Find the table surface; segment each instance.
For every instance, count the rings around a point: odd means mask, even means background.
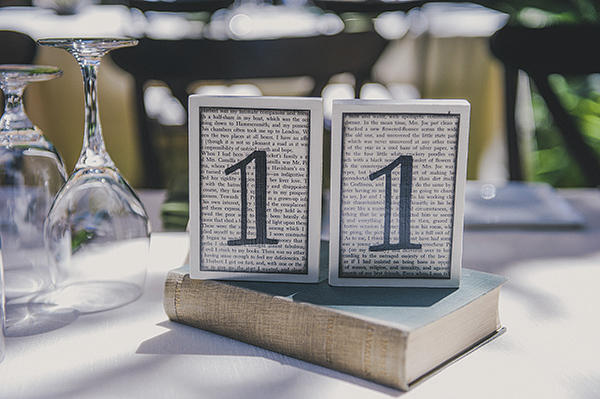
[[[600,191],[588,189],[561,190],[562,195],[586,217],[586,227],[575,230],[530,230],[524,229],[466,230],[464,244],[464,267],[497,273],[510,278],[501,293],[500,314],[507,331],[504,335],[465,357],[406,393],[395,390],[187,326],[168,321],[162,307],[162,288],[166,272],[184,262],[189,243],[187,233],[153,232],[148,275],[144,293],[140,299],[119,309],[64,319],[62,324],[48,323],[42,333],[6,338],[6,358],[0,365],[0,398],[253,398],[384,398],[404,396],[411,398],[501,398],[600,398],[600,315],[596,303],[600,298],[597,287],[600,280]],[[140,195],[152,216],[154,225],[159,227],[158,208],[165,193],[141,191]]]

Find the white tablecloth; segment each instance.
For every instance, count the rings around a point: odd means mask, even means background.
[[[7,338],[5,360],[0,365],[0,398],[261,398],[375,398],[398,397],[402,393],[378,385],[206,332],[168,321],[162,309],[162,286],[166,272],[184,262],[189,241],[185,233],[158,233],[153,234],[149,271],[144,294],[139,300],[119,309],[75,318],[59,328],[35,335]],[[404,395],[408,398],[594,398],[600,397],[600,314],[597,303],[600,299],[597,287],[600,280],[600,193],[596,190],[574,190],[561,192],[586,216],[586,227],[581,230],[530,231],[526,230],[467,230],[465,237],[464,266],[505,275],[510,279],[503,289],[500,302],[501,320],[508,330],[505,334],[449,367]],[[154,203],[158,197],[141,195]],[[157,208],[152,205],[151,214],[157,215]]]

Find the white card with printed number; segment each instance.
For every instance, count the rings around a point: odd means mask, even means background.
[[[331,285],[364,286],[457,287],[460,282],[467,152],[470,111],[470,104],[463,100],[367,101],[363,100],[340,100],[333,103],[332,131],[329,281]]]
[[[190,225],[190,269],[192,278],[209,278],[263,281],[314,282],[318,281],[321,210],[323,108],[320,98],[275,97],[219,97],[194,95],[189,98]]]

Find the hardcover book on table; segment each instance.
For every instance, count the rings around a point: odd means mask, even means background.
[[[330,286],[325,279],[317,284],[244,282],[190,279],[187,267],[170,271],[165,283],[164,309],[171,320],[189,325],[394,388],[405,390],[496,336],[503,330],[499,320],[498,305],[500,289],[506,278],[463,268],[460,288],[338,287]]]

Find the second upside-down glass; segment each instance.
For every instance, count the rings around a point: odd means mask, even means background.
[[[50,301],[58,305],[73,308],[82,313],[101,311],[121,306],[135,300],[141,295],[145,279],[149,245],[150,225],[145,209],[134,191],[118,170],[105,148],[98,112],[96,78],[101,59],[109,51],[116,48],[137,45],[136,39],[39,39],[39,45],[64,49],[76,58],[83,74],[85,98],[85,122],[83,148],[74,171],[56,197],[47,217],[44,231],[51,272],[56,290],[48,294]]]
[[[5,97],[4,113],[0,119],[0,235],[4,244],[5,292],[7,301],[18,299],[38,292],[50,285],[50,277],[43,239],[43,226],[49,208],[56,194],[64,183],[67,175],[62,161],[55,147],[46,138],[40,129],[30,121],[24,109],[23,94],[28,84],[50,80],[63,75],[61,70],[52,66],[0,64],[0,85]]]

